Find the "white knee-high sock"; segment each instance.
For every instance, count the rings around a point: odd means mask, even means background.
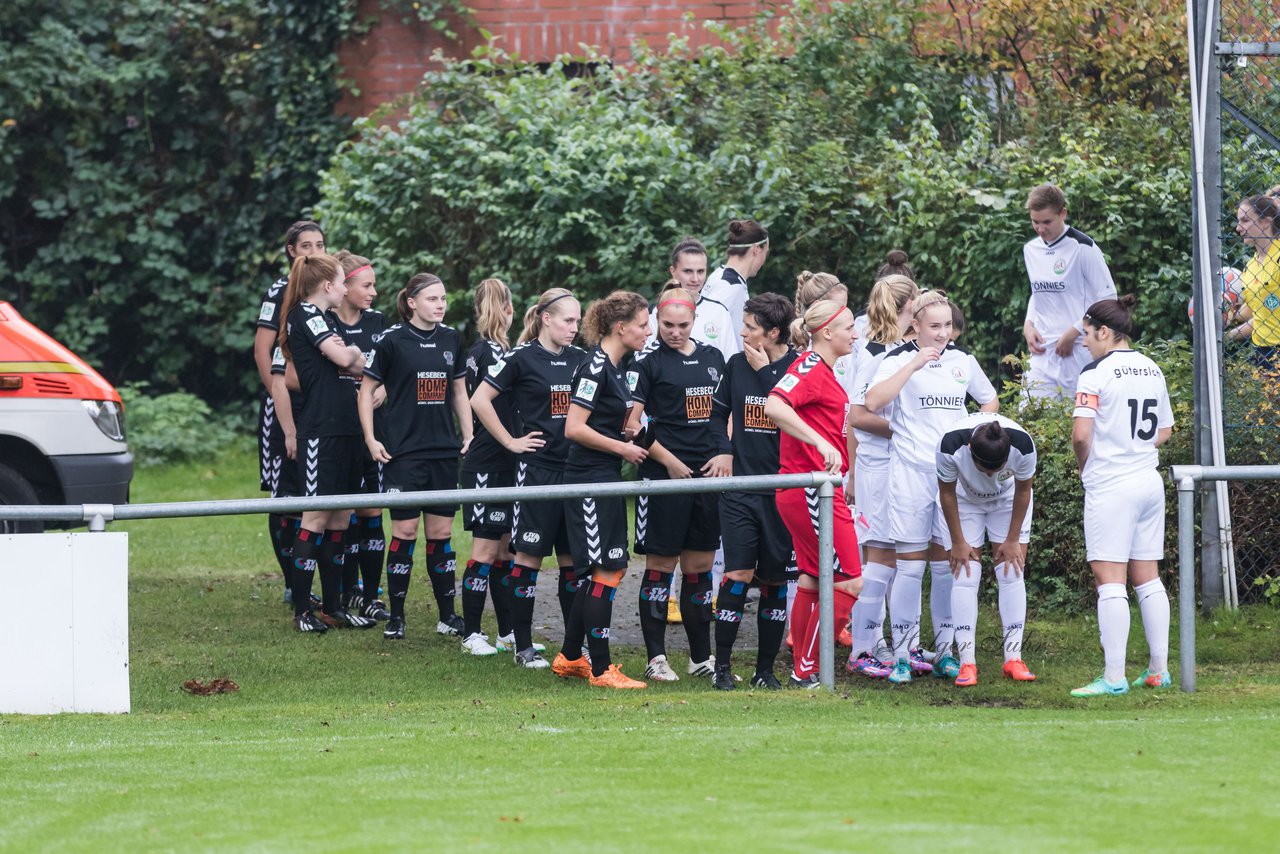
[[[1171,615],[1169,597],[1159,577],[1134,588],[1150,652],[1149,671],[1154,674],[1167,669],[1170,625]]]
[[[864,566],[863,588],[852,610],[852,640],[851,661],[864,653],[873,653],[877,643],[883,641],[883,626],[886,586],[885,581],[868,579]]]
[[[879,611],[877,617],[880,627],[870,652],[883,662],[891,662],[893,657],[892,648],[886,641],[884,635],[884,626],[887,610],[887,604],[892,590],[892,580],[895,574],[895,568],[881,563],[870,562],[863,566],[864,592],[866,583],[878,582],[884,585],[884,593],[879,600]]]
[[[952,615],[952,594],[953,578],[948,560],[934,560],[929,562],[931,577],[931,594],[930,605],[934,636],[934,648],[939,655],[951,654],[954,643],[955,630]]]
[[[910,650],[918,646],[922,584],[925,564],[924,560],[906,560],[898,559],[889,605],[894,658],[899,659],[908,658]]]
[[[1000,563],[995,566],[995,573],[998,583],[998,600],[1004,638],[1004,657],[1006,661],[1021,659],[1026,611],[1026,590],[1024,577],[1010,570],[1006,578],[1005,572],[1006,564]]]
[[[1111,683],[1123,681],[1125,677],[1125,665],[1127,641],[1130,628],[1130,612],[1125,584],[1109,583],[1097,587],[1098,599],[1097,608],[1101,643],[1104,654],[1104,678]]]
[[[959,576],[954,578],[951,593],[951,613],[954,624],[954,641],[961,664],[976,663],[976,626],[978,614],[978,596],[981,574],[981,562],[971,561],[968,564],[968,575],[963,570]]]

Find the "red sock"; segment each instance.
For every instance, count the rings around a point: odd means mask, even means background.
[[[834,593],[834,618],[837,629],[837,634],[846,627],[849,622],[852,608],[857,600],[856,596],[837,589]]]
[[[793,649],[794,672],[797,678],[804,679],[817,671],[818,665],[817,636],[820,622],[817,615],[818,591],[798,588],[793,605],[792,616],[793,635],[795,642]]]

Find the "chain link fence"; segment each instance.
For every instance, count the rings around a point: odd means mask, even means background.
[[[1227,465],[1271,465],[1280,463],[1280,75],[1280,6],[1272,0],[1221,0],[1217,51],[1221,100],[1221,269],[1223,325],[1223,398],[1226,459]],[[1229,490],[1239,601],[1258,601],[1277,588],[1267,581],[1280,582],[1280,482],[1233,482]]]

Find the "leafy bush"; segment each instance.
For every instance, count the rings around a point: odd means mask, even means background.
[[[128,0],[107,4],[85,0],[17,0],[0,5],[0,253],[0,294],[117,382],[143,378],[159,389],[185,388],[215,402],[238,397],[255,381],[249,353],[260,292],[278,273],[282,231],[316,199],[315,176],[350,127],[333,113],[338,91],[335,46],[354,23],[354,4],[344,0],[300,4],[289,0]]]
[[[221,451],[235,440],[238,432],[231,419],[217,416],[205,402],[190,393],[180,392],[151,395],[147,383],[123,386],[119,389],[125,409],[129,448],[139,465],[146,466],[207,458]]]
[[[906,248],[926,286],[947,288],[969,310],[974,353],[994,375],[1004,355],[1023,348],[1020,331],[1028,292],[1020,245],[1032,235],[1022,205],[1029,187],[1049,178],[1065,187],[1074,221],[1100,241],[1122,290],[1145,294],[1137,319],[1152,336],[1186,337],[1185,300],[1189,293],[1188,162],[1184,104],[1132,106],[1116,94],[1120,80],[1103,75],[1089,97],[1055,104],[1052,124],[1037,123],[1034,92],[1022,112],[993,102],[988,82],[999,63],[976,75],[977,54],[930,31],[932,4],[905,0],[832,3],[826,12],[803,0],[783,19],[719,33],[726,46],[692,49],[675,39],[664,53],[639,51],[634,66],[614,68],[593,55],[553,63],[546,72],[489,48],[465,62],[446,62],[426,74],[422,95],[395,126],[361,125],[362,137],[344,146],[323,178],[321,211],[333,239],[376,258],[392,292],[412,273],[425,268],[441,274],[453,294],[451,322],[466,324],[471,284],[494,273],[513,283],[522,305],[548,286],[567,286],[590,298],[619,286],[650,293],[665,279],[668,249],[685,233],[703,238],[720,261],[728,218],[753,216],[770,227],[772,255],[752,287],[791,293],[799,270],[832,270],[864,298],[875,269],[890,248]]]

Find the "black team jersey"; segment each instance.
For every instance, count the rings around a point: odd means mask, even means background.
[[[570,401],[590,411],[585,425],[607,438],[625,441],[622,431],[632,401],[620,366],[613,365],[604,351],[597,346],[588,352],[585,359],[575,372],[571,383],[572,389]],[[616,474],[621,471],[621,458],[613,454],[592,449],[571,441],[565,463],[565,472],[587,472],[603,470]]]
[[[717,416],[714,411],[713,396],[723,377],[725,364],[723,356],[718,349],[694,341],[694,351],[686,355],[657,340],[640,352],[626,374],[632,399],[643,405],[654,438],[686,465],[696,470],[718,453],[730,451],[723,414]],[[642,474],[664,468],[660,464],[646,460]]]
[[[499,392],[498,401],[505,400],[518,411],[521,421],[521,434],[538,431],[546,443],[543,447],[517,456],[520,462],[556,470],[563,470],[570,443],[563,435],[575,373],[587,358],[586,352],[574,346],[565,346],[559,354],[550,352],[535,339],[517,347],[492,366],[483,380]]]
[[[466,369],[461,337],[453,328],[438,323],[431,331],[420,330],[408,322],[392,326],[376,338],[371,356],[366,360],[365,375],[386,385],[385,432],[381,440],[391,456],[414,456],[431,459],[457,457],[461,447],[453,410],[453,380],[465,377]]]
[[[463,462],[462,470],[466,472],[489,472],[514,470],[515,456],[508,451],[491,435],[478,418],[473,415],[473,438]],[[498,343],[483,338],[476,341],[468,351],[465,360],[467,393],[470,398],[483,382],[492,367],[503,359],[504,351]],[[500,395],[491,402],[501,424],[514,436],[520,435],[519,419],[510,397]]]
[[[281,320],[280,316],[282,303],[287,287],[288,281],[287,277],[281,277],[271,284],[264,295],[256,325],[257,328],[263,328],[278,332],[280,327]]]
[[[313,305],[304,301],[292,310],[287,319],[287,332],[289,347],[304,398],[297,420],[296,429],[299,437],[313,438],[361,434],[356,407],[356,385],[342,376],[343,372],[320,351],[320,344],[331,338],[342,339],[332,319]]]
[[[723,419],[731,416],[733,429],[732,446],[735,476],[774,475],[779,471],[779,434],[777,425],[765,414],[765,407],[770,391],[786,373],[799,354],[789,347],[778,360],[765,365],[757,371],[753,369],[743,353],[736,354],[727,362],[724,378],[714,396],[713,405]]]
[[[359,347],[367,362],[372,350],[375,337],[387,328],[385,315],[378,311],[370,309],[362,311],[360,318],[352,325],[346,325],[335,312],[328,312],[329,318],[346,344]],[[343,372],[344,378],[355,383],[357,390],[362,380],[361,376]]]

